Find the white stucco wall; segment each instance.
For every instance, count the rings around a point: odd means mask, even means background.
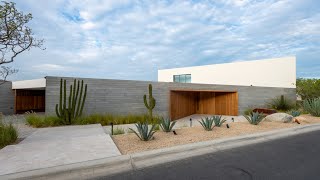
[[[256,86],[273,87],[296,88],[296,57],[284,57],[282,58],[264,59],[262,60],[246,61],[230,63],[199,66],[181,68],[158,70],[158,81],[163,82],[173,82],[173,75],[186,74],[191,74],[191,83],[215,84],[230,85]]]
[[[42,79],[25,80],[21,81],[16,81],[12,82],[12,89],[45,89],[46,85],[46,79],[44,78],[40,78]]]

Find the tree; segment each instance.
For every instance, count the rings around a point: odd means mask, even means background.
[[[311,99],[320,97],[320,79],[310,79],[300,78],[296,80],[297,90],[298,95],[300,95],[303,100],[307,99]]]
[[[31,13],[24,15],[23,12],[19,12],[15,7],[15,3],[2,1],[3,4],[0,4],[0,66],[1,64],[0,73],[0,79],[4,80],[0,84],[2,84],[5,82],[8,76],[17,72],[17,70],[7,66],[6,65],[13,62],[18,55],[25,51],[35,47],[42,49],[43,41],[42,39],[38,40],[35,38],[32,32],[32,29],[25,25],[33,18]]]

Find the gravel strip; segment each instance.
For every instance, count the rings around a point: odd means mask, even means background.
[[[140,140],[136,135],[132,133],[128,134],[111,136],[122,154],[129,154],[143,151],[156,149],[197,142],[211,140],[228,137],[241,135],[254,133],[277,129],[295,127],[300,125],[296,123],[267,122],[262,122],[258,125],[252,125],[247,122],[235,122],[233,123],[229,123],[230,127],[229,130],[224,123],[222,127],[216,127],[211,131],[206,131],[201,127],[197,126],[192,128],[188,127],[179,129],[175,129],[178,135],[174,135],[173,133],[167,133],[159,131],[154,134],[155,139],[150,141],[145,142]],[[320,118],[307,115],[302,115],[305,120],[301,122],[300,126],[305,124],[320,123]]]

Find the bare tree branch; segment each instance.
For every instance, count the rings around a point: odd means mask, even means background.
[[[44,40],[41,39],[39,40],[35,38],[32,32],[32,29],[25,25],[32,19],[32,15],[29,13],[25,15],[17,10],[15,6],[15,3],[11,2],[2,1],[2,3],[0,6],[0,65],[8,64],[13,62],[18,55],[27,50],[29,50],[34,47],[36,47],[44,50],[42,47]],[[2,66],[0,70],[0,77],[5,81],[8,76],[12,74],[17,72],[17,70]]]
[[[0,71],[0,77],[2,81],[1,83],[0,81],[0,85],[1,85],[7,82],[6,80],[8,76],[18,72],[18,70],[16,69],[12,69],[11,67],[1,66]]]

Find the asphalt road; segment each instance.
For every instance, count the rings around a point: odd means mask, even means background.
[[[292,179],[311,179],[320,180],[320,131],[313,132],[288,138],[248,146],[200,156],[143,169],[120,174],[108,177],[102,177],[97,179],[128,180],[156,180],[179,179],[183,180],[194,179],[232,179],[236,180],[249,179],[277,179],[281,180]]]

